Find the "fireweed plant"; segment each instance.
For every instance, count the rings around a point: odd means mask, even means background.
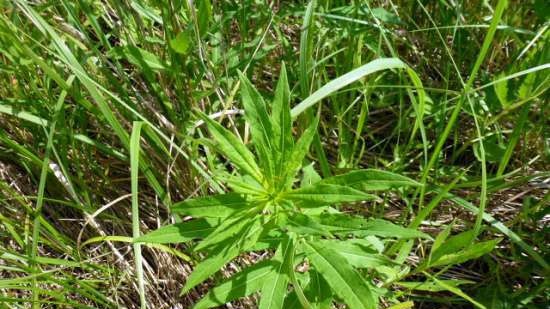
[[[193,308],[215,307],[236,299],[260,292],[259,308],[329,308],[333,302],[344,303],[352,309],[377,308],[380,296],[388,294],[385,285],[407,275],[408,267],[384,254],[387,245],[397,239],[431,238],[420,231],[402,227],[381,219],[370,219],[349,214],[340,209],[339,205],[379,200],[371,191],[383,191],[405,187],[420,187],[419,183],[407,177],[381,170],[361,169],[322,179],[305,159],[317,129],[318,118],[314,118],[296,141],[293,137],[289,87],[286,72],[283,65],[272,104],[268,105],[259,93],[244,75],[240,75],[242,102],[255,153],[251,151],[240,138],[201,112],[197,113],[208,129],[211,137],[199,139],[202,145],[216,152],[231,163],[230,167],[214,176],[230,188],[232,192],[190,199],[174,204],[171,209],[174,214],[193,219],[163,227],[140,238],[139,242],[160,243],[185,243],[200,238],[193,250],[205,257],[188,277],[181,293],[186,293],[212,276],[242,253],[263,250],[273,252],[272,256],[242,270],[210,290]],[[467,246],[463,243],[441,252],[421,266],[424,270],[432,264],[439,266],[451,263],[449,254]],[[488,241],[485,250],[467,253],[473,255],[488,252],[495,244]],[[447,236],[442,236],[436,241],[440,244]],[[409,282],[402,285],[415,285]]]

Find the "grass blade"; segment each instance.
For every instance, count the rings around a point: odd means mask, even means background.
[[[134,240],[140,238],[139,200],[138,196],[139,174],[140,142],[141,133],[140,133],[144,123],[136,120],[133,125],[130,141],[131,180],[132,206],[132,236]],[[142,309],[147,308],[146,298],[145,297],[144,278],[142,257],[141,250],[141,244],[134,242],[133,247],[135,260],[136,276],[138,284],[138,289],[140,300],[140,305]]]
[[[295,118],[306,110],[317,103],[321,100],[348,85],[370,74],[384,70],[397,68],[404,69],[408,66],[400,60],[395,58],[381,58],[372,61],[362,66],[331,81],[312,94],[292,109],[291,114],[292,118]]]

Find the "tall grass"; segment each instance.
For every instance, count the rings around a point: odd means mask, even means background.
[[[343,288],[348,280],[378,296],[380,308],[473,308],[543,308],[548,301],[548,256],[547,223],[550,168],[548,6],[544,1],[273,1],[85,1],[12,1],[0,3],[0,307],[148,308],[191,307],[203,296],[223,292],[238,307],[333,306],[350,298],[349,307],[376,303]],[[239,251],[198,280],[195,270],[213,253],[195,239],[205,236],[176,226],[201,226],[204,215],[209,226],[218,226],[207,212],[177,212],[178,207],[207,196],[257,190],[252,183],[266,181],[271,189],[284,187],[275,172],[293,165],[288,148],[272,159],[271,138],[282,136],[265,129],[271,116],[275,127],[292,120],[286,142],[301,148],[296,176],[289,191],[315,184],[320,179],[366,169],[376,169],[411,179],[422,185],[378,187],[373,193],[380,198],[364,201],[337,199],[332,210],[366,220],[391,221],[392,226],[432,237],[417,238],[382,235],[356,236],[375,245],[371,248],[345,247],[352,241],[336,233],[311,236],[313,221],[303,221],[301,229],[282,241],[260,239],[256,246]],[[240,153],[251,151],[244,166],[219,148],[221,141],[212,128],[223,128],[231,146],[241,143]],[[364,256],[349,267],[324,263],[323,256],[345,264],[336,252],[344,247]],[[271,284],[242,278],[267,275],[267,258],[281,267]],[[273,117],[281,113],[280,100],[290,103],[289,119]],[[162,240],[134,241],[156,230],[162,231]],[[311,148],[299,142],[290,140],[311,133]],[[243,283],[240,294],[228,288],[228,279]],[[324,279],[327,273],[345,275],[339,284]],[[255,110],[261,119],[250,121]],[[278,83],[279,75],[289,86]]]

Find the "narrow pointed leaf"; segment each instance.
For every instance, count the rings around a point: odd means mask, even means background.
[[[252,177],[248,175],[226,175],[217,178],[226,183],[232,190],[238,193],[250,196],[257,195],[265,195],[265,188]]]
[[[288,218],[288,222],[285,227],[288,231],[296,233],[302,235],[306,235],[325,236],[332,237],[331,233],[326,230],[323,225],[308,216],[303,214],[298,213]]]
[[[441,246],[449,236],[452,230],[452,228],[454,224],[452,221],[443,231],[438,234],[433,243],[431,250],[430,256],[432,256]]]
[[[212,120],[202,113],[198,113],[199,117],[206,123],[213,138],[214,145],[218,151],[227,157],[231,162],[233,164],[244,172],[254,177],[257,181],[261,182],[262,180],[260,170],[255,161],[254,156],[238,138],[229,131],[216,122]]]
[[[199,7],[197,16],[197,20],[199,32],[200,36],[203,37],[206,35],[210,21],[212,17],[212,6],[210,0],[201,0],[199,3]]]
[[[195,219],[190,221],[165,226],[142,236],[136,239],[135,242],[160,243],[162,244],[167,243],[184,243],[195,239],[207,237],[215,228],[211,226],[208,222],[202,219]]]
[[[372,200],[378,199],[378,197],[349,187],[331,184],[324,184],[318,183],[310,186],[303,187],[292,191],[285,194],[285,198],[292,199],[290,200],[305,202],[300,205],[306,207],[316,207],[320,205],[326,205],[336,203],[352,202]]]
[[[465,262],[469,260],[478,258],[492,251],[501,239],[495,239],[489,241],[476,243],[467,249],[454,253],[441,256],[431,261],[430,266],[435,267],[447,265],[451,265],[460,264]]]
[[[293,149],[287,162],[285,162],[285,166],[284,187],[287,188],[291,187],[295,176],[302,166],[303,161],[305,157],[309,151],[310,146],[317,131],[318,119],[316,117],[298,140]]]
[[[208,278],[212,275],[217,272],[227,263],[236,257],[239,253],[239,249],[236,243],[234,245],[227,247],[219,248],[221,249],[217,254],[210,257],[203,261],[195,267],[193,271],[187,279],[186,283],[181,292],[182,294],[187,292]]]
[[[456,295],[459,296],[468,301],[478,308],[482,309],[486,309],[487,308],[483,305],[479,303],[466,294],[459,288],[456,286],[447,284],[445,280],[443,281],[440,280],[425,272],[424,273],[425,275],[431,279],[432,279],[434,283],[438,285]]]
[[[321,246],[319,244],[306,242],[304,248],[308,257],[315,268],[324,278],[338,297],[344,301],[348,305],[350,309],[375,309],[377,306],[377,300],[367,283],[356,270],[353,269],[347,262],[345,258],[332,249]]]
[[[267,261],[263,261],[253,266],[247,268],[236,274],[228,280],[213,288],[192,308],[195,309],[205,309],[219,306],[242,297],[245,297],[260,290],[266,281],[272,280],[274,275],[275,275],[274,264],[271,260]]]
[[[341,175],[331,177],[322,180],[321,183],[326,184],[335,184],[354,187],[354,188],[366,191],[385,190],[408,186],[417,187],[421,185],[421,184],[407,177],[386,171],[371,169],[366,169],[364,170],[357,170]]]
[[[110,56],[116,59],[124,58],[136,66],[143,70],[144,68],[156,71],[166,70],[169,66],[161,61],[156,55],[141,48],[134,46],[128,45],[126,46],[116,47],[112,48],[109,52]]]
[[[430,239],[430,236],[417,230],[406,228],[381,219],[367,219],[360,217],[341,214],[332,214],[326,213],[319,216],[318,217],[319,222],[327,228],[331,233],[352,234],[358,237],[363,237],[371,235],[384,237],[403,238],[423,238]]]
[[[436,239],[437,242],[434,241],[434,247],[432,248],[432,252],[430,256],[432,260],[437,260],[443,255],[455,253],[471,244],[473,237],[473,230],[468,230],[447,238],[448,234],[446,233],[450,233],[451,228],[449,227],[443,231]]]
[[[332,291],[326,280],[322,276],[320,273],[314,270],[309,271],[310,278],[309,282],[305,290],[305,294],[307,298],[311,301],[312,305],[314,305],[316,309],[332,309],[332,301],[334,296]]]
[[[275,145],[277,149],[277,157],[275,161],[275,172],[278,177],[282,177],[284,173],[284,168],[291,153],[294,143],[292,133],[292,122],[290,114],[290,92],[285,65],[283,62],[272,106],[272,116],[271,116],[273,127]]]
[[[197,217],[202,217],[225,218],[237,211],[242,209],[248,205],[246,199],[242,197],[242,195],[235,193],[229,193],[227,194],[221,194],[192,199],[190,199],[176,203],[172,205],[171,210],[173,213],[187,215]]]
[[[261,299],[259,305],[259,309],[283,309],[283,305],[287,290],[287,285],[289,280],[287,272],[293,262],[291,257],[294,255],[289,251],[294,250],[294,242],[290,239],[286,238],[280,245],[272,260],[274,264],[275,271],[273,277],[269,280],[264,281],[261,291]]]
[[[194,249],[195,251],[199,251],[211,246],[222,243],[222,244],[232,238],[240,234],[245,233],[245,230],[249,228],[251,221],[249,218],[242,216],[234,216],[224,220],[221,224],[217,226],[215,230],[198,244]]]
[[[352,239],[350,240],[318,240],[314,242],[320,246],[330,248],[336,251],[345,258],[350,265],[357,268],[374,268],[380,266],[390,266],[393,264],[391,260],[383,255],[379,254],[374,248],[370,247],[368,243],[365,243],[363,239]]]
[[[244,235],[238,235],[229,240],[227,242],[210,251],[211,256],[196,266],[194,270],[188,278],[185,285],[182,290],[182,293],[185,293],[199,284],[221,269],[226,264],[248,248],[253,246],[257,241],[261,234],[263,226],[259,220],[256,220],[249,226]],[[228,247],[227,243],[231,244]]]
[[[275,153],[276,149],[273,144],[273,139],[274,133],[272,123],[267,111],[267,107],[261,95],[244,75],[240,72],[239,76],[241,83],[241,95],[243,104],[245,111],[245,116],[250,126],[250,131],[252,136],[252,140],[255,147],[260,158],[260,163],[267,178],[270,179],[274,174]]]
[[[420,282],[400,281],[402,282],[395,282],[395,284],[411,290],[422,291],[435,292],[446,291],[447,289],[436,283],[432,281]],[[474,281],[457,279],[452,279],[448,280],[439,280],[439,282],[443,282],[446,286],[450,286],[457,287],[460,285],[469,284],[474,284]]]
[[[288,148],[286,146],[293,143],[292,134],[292,122],[290,114],[290,90],[288,82],[287,74],[285,65],[283,63],[281,70],[272,107],[272,121],[274,130],[279,131],[274,135],[282,137],[276,141],[281,149]]]

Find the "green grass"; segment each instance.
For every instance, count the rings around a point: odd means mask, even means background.
[[[548,223],[550,151],[549,5],[544,1],[352,1],[330,0],[294,1],[171,1],[131,0],[27,1],[0,1],[0,308],[118,308],[208,307],[230,301],[241,308],[328,308],[344,303],[351,308],[543,308],[550,299],[548,284]],[[314,212],[322,209],[369,222],[367,230],[354,225],[345,236]],[[247,198],[248,214],[234,213],[234,207],[210,199],[236,193]],[[380,222],[393,226],[393,234],[385,234]]]

